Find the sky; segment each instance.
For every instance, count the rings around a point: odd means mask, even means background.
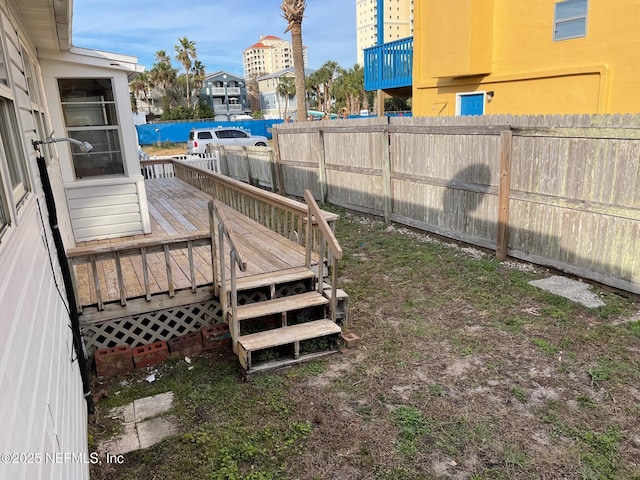
[[[205,66],[207,74],[222,70],[243,77],[242,51],[260,40],[260,34],[273,35],[291,41],[290,33],[284,34],[286,23],[281,15],[280,0],[90,0],[73,0],[73,31],[72,38],[74,46],[134,56],[149,70],[153,65],[156,51],[164,50],[175,60],[175,46],[183,35],[195,42],[198,58]],[[356,39],[355,0],[308,0],[302,27],[303,43],[307,48],[308,68],[316,69],[329,60],[336,61],[341,67],[350,68],[356,63]],[[174,60],[174,68],[183,68]]]

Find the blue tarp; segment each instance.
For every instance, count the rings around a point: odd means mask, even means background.
[[[272,139],[271,129],[274,124],[284,123],[280,118],[275,120],[253,120],[229,122],[205,121],[182,122],[166,123],[159,123],[140,125],[136,125],[140,145],[148,145],[160,142],[187,143],[189,132],[192,128],[203,128],[230,127],[241,128],[249,132],[253,135],[260,135]]]

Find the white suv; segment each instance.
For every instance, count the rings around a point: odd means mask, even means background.
[[[193,129],[190,131],[187,145],[187,155],[205,154],[207,144],[213,143],[225,145],[252,146],[268,146],[268,139],[263,136],[253,136],[249,133],[238,128],[204,128],[200,129]]]

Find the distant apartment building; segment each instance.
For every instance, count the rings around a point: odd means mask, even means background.
[[[287,77],[294,78],[295,74],[293,66],[289,68],[260,77],[257,80],[260,94],[260,108],[265,119],[285,119],[290,116],[292,120],[297,120],[297,105],[295,93],[287,98],[277,90],[282,78]],[[305,69],[305,76],[307,77],[312,74],[315,70]]]
[[[207,75],[199,94],[201,100],[206,101],[209,106],[214,112],[215,116],[215,120],[220,121],[232,120],[235,115],[251,113],[251,109],[248,101],[246,85],[244,79],[233,75],[223,71],[218,72]]]
[[[376,45],[378,41],[378,10],[380,6],[384,12],[384,38],[382,43],[413,36],[413,8],[414,0],[356,0],[356,21],[357,43],[357,60],[360,65],[364,65],[364,49]],[[381,6],[377,4],[384,2]]]
[[[259,41],[246,49],[243,54],[244,77],[247,79],[253,79],[286,69],[294,66],[293,59],[293,55],[291,43],[278,37],[270,35],[261,35]],[[307,67],[307,60],[306,47],[304,47],[304,66]]]

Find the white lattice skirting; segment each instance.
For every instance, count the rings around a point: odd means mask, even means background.
[[[95,351],[104,348],[112,348],[119,345],[129,345],[133,347],[147,344],[162,340],[166,341],[174,337],[198,331],[203,326],[223,322],[222,309],[218,300],[214,299],[205,303],[196,303],[147,313],[136,316],[109,320],[99,323],[81,325],[86,349],[91,360]],[[260,289],[238,294],[238,301],[239,305],[263,301],[268,299],[268,294]],[[276,297],[285,296],[300,293],[306,289],[304,283],[296,283],[287,285],[280,285],[276,290]]]

